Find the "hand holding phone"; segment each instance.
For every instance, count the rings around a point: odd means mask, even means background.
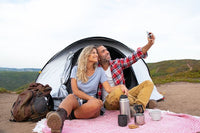
[[[152,39],[152,34],[151,33],[147,31],[147,34],[148,38]]]

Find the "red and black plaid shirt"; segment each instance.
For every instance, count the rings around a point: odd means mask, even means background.
[[[138,48],[136,52],[134,50],[133,54],[127,57],[113,60],[110,61],[110,67],[113,80],[115,84],[115,85],[124,84],[125,84],[125,81],[123,71],[124,69],[129,67],[140,59],[142,58],[146,58],[147,56],[147,54],[143,54],[141,48]],[[97,97],[101,97],[101,88],[103,87],[100,87],[98,94],[99,96]]]
[[[123,70],[129,67],[140,59],[142,58],[146,58],[147,56],[147,54],[143,54],[142,51],[141,47],[140,49],[139,47],[136,52],[134,51],[132,55],[127,57],[113,60],[110,61],[110,67],[113,80],[115,84],[115,85],[124,84],[125,84],[124,73],[123,75]]]

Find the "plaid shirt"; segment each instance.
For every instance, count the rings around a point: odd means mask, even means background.
[[[125,84],[124,73],[123,75],[123,70],[129,67],[140,59],[142,58],[146,58],[147,56],[147,54],[143,54],[142,51],[141,47],[140,49],[139,47],[136,52],[134,51],[132,55],[127,57],[113,60],[110,61],[110,67],[113,80],[115,84],[115,85],[124,84]]]
[[[146,58],[147,57],[147,53],[145,54],[142,53],[142,48],[138,48],[136,52],[134,50],[133,54],[127,57],[118,59],[118,58],[114,60],[110,60],[110,67],[113,80],[115,84],[115,85],[124,84],[125,84],[124,73],[123,75],[123,70],[129,67],[140,59],[142,58]],[[100,84],[100,88],[98,92],[98,96],[99,98],[101,97],[101,93],[102,87]]]

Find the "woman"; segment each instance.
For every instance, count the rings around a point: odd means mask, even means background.
[[[60,133],[62,130],[63,125],[65,119],[85,119],[98,117],[100,114],[100,110],[103,105],[102,101],[96,98],[97,90],[99,83],[101,83],[106,90],[107,92],[111,92],[113,90],[120,87],[123,92],[127,92],[126,86],[122,85],[117,86],[113,87],[110,87],[109,83],[107,81],[106,76],[104,70],[100,67],[97,66],[98,60],[98,56],[96,48],[92,45],[84,48],[79,56],[78,61],[78,66],[73,67],[71,75],[71,85],[73,93],[74,94],[69,94],[61,103],[57,111],[48,113],[47,116],[47,125],[51,128],[51,132],[54,133]],[[80,102],[83,100],[85,102]]]

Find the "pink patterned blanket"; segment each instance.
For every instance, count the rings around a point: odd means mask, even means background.
[[[162,112],[162,119],[159,121],[152,121],[149,115],[149,111],[147,109],[144,114],[145,114],[145,124],[135,129],[129,129],[128,126],[124,127],[122,127],[118,126],[118,117],[119,111],[107,111],[104,115],[94,119],[88,119],[80,120],[82,119],[72,120],[65,120],[63,129],[62,133],[128,133],[130,132],[145,133],[193,133],[200,132],[200,118],[196,118],[192,116],[184,114],[178,114],[166,112]],[[50,133],[50,129],[48,127],[45,121],[45,127],[41,130],[45,133]],[[132,118],[130,123],[128,124],[134,124],[134,118]]]

